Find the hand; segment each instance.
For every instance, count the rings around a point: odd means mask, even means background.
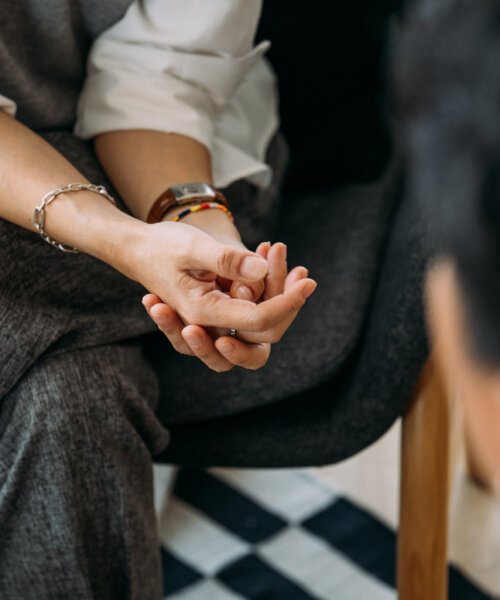
[[[150,294],[144,297],[143,302],[149,314],[177,351],[184,354],[197,356],[210,368],[216,371],[227,371],[237,365],[250,369],[261,368],[268,360],[271,345],[268,340],[255,343],[245,343],[241,340],[248,339],[249,332],[238,331],[238,339],[227,336],[227,331],[219,332],[211,328],[204,328],[194,325],[186,326],[171,308],[154,295]],[[268,260],[269,267],[262,300],[265,301],[289,290],[296,282],[306,279],[308,274],[304,267],[296,267],[287,276],[286,257],[286,246],[280,243],[271,246],[266,242],[259,245],[256,252]],[[269,331],[265,332],[271,341],[278,341],[296,316],[297,310]],[[238,294],[239,288],[233,283],[230,291]],[[314,283],[311,294],[315,287]]]
[[[122,260],[124,273],[141,283],[176,312],[184,323],[228,328],[233,327],[239,330],[256,334],[270,329],[296,313],[316,286],[314,281],[306,279],[296,281],[280,294],[258,304],[245,300],[232,298],[223,292],[216,280],[217,276],[232,281],[237,280],[248,283],[261,279],[267,274],[267,262],[260,256],[248,250],[219,242],[209,235],[188,224],[165,222],[152,225],[144,225],[139,236],[127,245],[127,255]]]
[[[230,245],[240,249],[247,250],[241,239],[240,233],[234,224],[225,214],[218,210],[207,210],[188,214],[184,217],[182,222],[193,226],[207,233],[214,239],[226,245]],[[264,290],[264,278],[251,282],[232,281],[217,275],[216,282],[224,292],[230,292],[231,297],[240,299],[256,301],[261,298]],[[184,208],[172,207],[163,217],[162,221],[169,221]],[[207,274],[197,273],[198,277],[204,278]]]

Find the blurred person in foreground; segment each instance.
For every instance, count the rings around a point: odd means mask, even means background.
[[[476,2],[453,0],[439,2],[417,2],[404,35],[397,66],[400,106],[408,164],[408,192],[417,196],[423,211],[432,221],[439,251],[427,279],[428,324],[433,336],[443,376],[452,384],[457,400],[463,402],[467,451],[471,476],[500,495],[500,72],[498,65],[500,54],[500,4],[495,0]]]

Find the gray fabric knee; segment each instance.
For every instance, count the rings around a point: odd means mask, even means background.
[[[161,575],[158,544],[152,494],[152,453],[164,447],[169,435],[156,419],[154,412],[158,385],[132,345],[88,349],[72,353],[53,356],[37,363],[2,402],[0,414],[0,481],[2,493],[0,497],[0,597],[17,598],[117,598],[122,597],[156,599],[161,596]]]

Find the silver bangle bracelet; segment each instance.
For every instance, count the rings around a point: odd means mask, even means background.
[[[91,184],[73,183],[66,186],[57,188],[44,196],[39,206],[34,211],[33,223],[36,229],[44,241],[64,252],[71,253],[76,253],[80,252],[76,248],[62,244],[51,237],[45,232],[45,208],[60,194],[68,192],[73,192],[85,190],[91,191],[99,194],[103,196],[114,205],[116,206],[116,201],[107,191],[104,186],[98,186]]]

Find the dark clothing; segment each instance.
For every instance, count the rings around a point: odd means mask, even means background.
[[[495,369],[500,365],[500,113],[500,73],[497,65],[500,52],[500,5],[497,0],[485,0],[481,2],[418,3],[408,23],[398,54],[397,66],[399,98],[406,149],[410,188],[421,199],[423,212],[432,215],[442,252],[455,260],[465,311],[465,326],[470,348],[479,361]]]

